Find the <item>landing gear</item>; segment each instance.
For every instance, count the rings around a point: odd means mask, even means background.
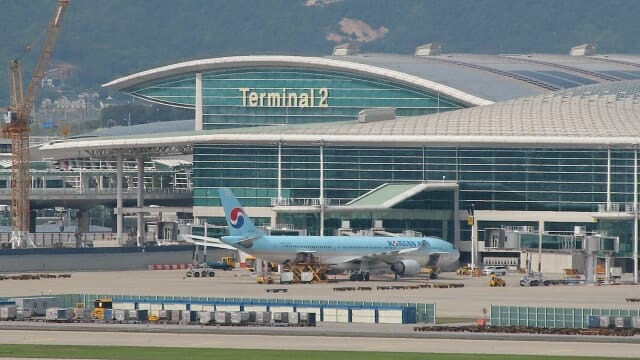
[[[357,271],[355,271],[350,273],[349,278],[350,281],[368,281],[370,280],[370,276],[369,272]]]

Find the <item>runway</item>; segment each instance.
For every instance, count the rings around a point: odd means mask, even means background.
[[[377,351],[386,352],[467,353],[575,356],[620,357],[636,358],[640,352],[640,344],[610,343],[565,342],[553,341],[544,342],[536,341],[475,340],[445,339],[428,339],[360,337],[253,335],[148,333],[134,333],[100,332],[87,336],[87,332],[70,331],[5,330],[0,330],[0,344],[87,345],[120,346],[178,347],[295,350]]]

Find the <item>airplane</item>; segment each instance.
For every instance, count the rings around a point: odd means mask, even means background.
[[[351,281],[369,281],[371,272],[392,272],[397,276],[413,276],[419,274],[423,266],[442,267],[449,266],[458,261],[460,253],[451,243],[437,237],[393,237],[371,236],[275,236],[265,235],[260,229],[256,228],[248,215],[230,189],[221,187],[219,194],[223,206],[230,235],[221,237],[221,241],[217,239],[194,235],[183,235],[192,243],[226,249],[237,249],[262,259],[283,264],[297,263],[302,259],[311,259],[326,266],[328,275],[349,272]]]

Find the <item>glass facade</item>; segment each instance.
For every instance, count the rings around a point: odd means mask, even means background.
[[[324,174],[324,198],[337,205],[344,204],[385,183],[455,180],[460,186],[460,209],[465,209],[473,205],[476,210],[520,211],[562,211],[597,212],[607,200],[608,151],[599,149],[470,149],[454,148],[325,146],[323,150]],[[278,146],[198,145],[194,147],[194,206],[219,206],[217,187],[233,187],[244,206],[268,207],[278,192]],[[318,198],[320,186],[320,146],[303,147],[283,145],[281,149],[281,191],[284,198]],[[610,192],[611,202],[621,209],[633,202],[633,150],[611,149]],[[614,224],[610,221],[600,220],[597,228],[610,236],[621,236],[621,253],[627,254],[630,250],[631,223],[622,221]],[[394,209],[398,214],[401,209],[444,209],[448,199],[437,201],[431,192],[427,192],[430,202],[413,199],[403,202]],[[439,227],[424,219],[422,224],[418,218],[414,223],[398,224],[398,228],[426,231]],[[364,224],[371,224],[371,220],[385,214],[352,215]],[[307,228],[317,227],[318,219],[308,215],[301,225]],[[337,218],[328,217],[325,225],[334,229],[340,226]],[[563,230],[573,230],[568,224]]]
[[[353,120],[363,108],[394,107],[398,116],[422,115],[463,108],[464,104],[435,93],[410,87],[389,81],[335,71],[273,67],[211,71],[203,73],[203,129],[216,129],[281,124],[296,124]],[[195,74],[187,74],[180,76],[148,83],[126,90],[133,95],[154,101],[176,106],[193,108],[195,103]]]

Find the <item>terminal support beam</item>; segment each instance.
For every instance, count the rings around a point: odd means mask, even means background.
[[[324,223],[325,213],[324,190],[324,144],[321,144],[320,147],[320,200],[320,209],[321,207],[320,216],[320,236],[324,236]]]
[[[199,131],[203,130],[203,90],[202,77],[202,73],[198,72],[195,75],[195,129],[193,130]]]
[[[116,213],[117,211],[116,219],[116,238],[118,245],[123,245],[123,216],[122,212],[123,204],[123,157],[122,153],[118,152],[117,154],[116,173]]]
[[[611,147],[608,147],[607,158],[607,174],[606,195],[606,209],[607,211],[611,211],[611,159]]]
[[[137,207],[142,208],[144,205],[144,160],[142,155],[138,155],[136,159],[137,163],[137,176],[138,174],[137,183]],[[139,248],[144,242],[143,238],[144,236],[144,214],[141,212],[137,214],[137,234],[136,243]]]
[[[633,210],[634,208],[633,214],[634,216],[632,232],[633,236],[633,254],[634,268],[633,272],[634,278],[634,284],[638,284],[638,230],[638,151],[637,146],[634,149],[634,179]]]

